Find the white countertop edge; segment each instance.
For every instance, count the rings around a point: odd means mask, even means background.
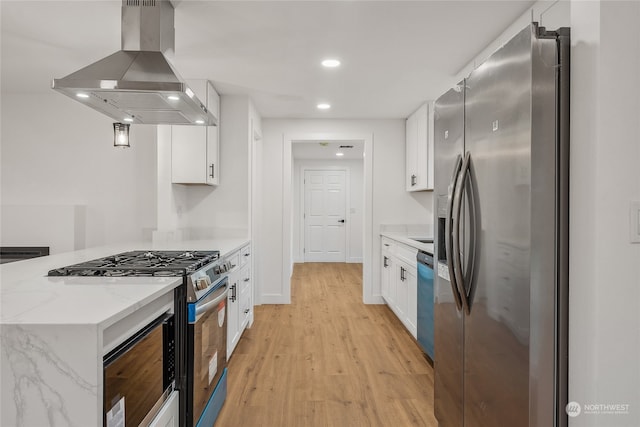
[[[392,232],[382,231],[380,235],[396,241],[398,242],[433,255],[434,251],[434,243],[429,243],[425,244],[411,239],[411,237],[420,238],[426,238],[425,236],[413,235],[409,236],[405,233],[397,232]]]

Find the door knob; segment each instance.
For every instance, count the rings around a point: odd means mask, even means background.
[[[345,223],[345,220],[343,219],[337,221],[340,223]]]

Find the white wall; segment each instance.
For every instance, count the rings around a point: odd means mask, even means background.
[[[249,149],[249,98],[245,96],[230,96],[222,95],[221,100],[220,137],[220,159],[219,164],[220,184],[216,186],[189,186],[188,191],[186,211],[189,218],[189,226],[193,232],[200,234],[200,237],[249,237],[249,184],[250,180],[249,169],[250,164]]]
[[[289,277],[284,277],[282,268],[285,249],[282,244],[282,236],[288,224],[283,224],[283,168],[290,168],[283,157],[284,135],[317,134],[327,134],[372,135],[373,141],[373,170],[372,231],[371,248],[364,247],[364,253],[378,254],[380,244],[377,235],[381,224],[395,223],[412,224],[432,222],[432,192],[410,193],[404,191],[405,152],[404,148],[405,136],[405,124],[403,119],[377,120],[296,120],[264,119],[263,124],[263,151],[262,162],[263,174],[260,191],[262,192],[262,220],[261,243],[258,249],[262,258],[257,270],[262,282],[258,295],[263,302],[284,303],[285,287],[289,288]],[[378,257],[373,255],[371,265],[372,293],[381,303],[379,273],[380,269]]]
[[[231,96],[223,95],[221,99],[220,138],[220,154],[218,172],[220,176],[220,184],[216,186],[171,184],[171,126],[158,126],[158,227],[161,232],[160,239],[169,233],[178,238],[204,239],[233,237],[243,238],[250,237],[250,212],[251,148],[253,144],[250,135],[250,125],[252,121],[259,123],[260,118],[247,95]]]
[[[85,213],[72,221],[84,222],[76,237],[83,236],[71,247],[53,234],[41,244],[64,250],[78,249],[113,243],[148,239],[156,225],[156,159],[155,126],[131,126],[131,149],[113,147],[113,120],[54,91],[43,93],[13,93],[3,86],[1,104],[1,204],[25,208],[36,205],[45,212],[48,206],[63,207],[81,206]],[[71,213],[75,210],[53,208],[58,213],[39,219],[29,214],[11,224],[3,224],[3,228],[11,227],[11,234],[15,236],[17,230],[24,229],[25,236],[35,227],[42,225],[33,221],[45,221],[49,228],[62,228],[69,219],[58,216],[63,210]],[[2,244],[32,244],[14,237],[10,242],[2,240]]]
[[[569,399],[582,404],[583,413],[570,421],[570,426],[591,427],[638,427],[640,422],[640,245],[629,242],[629,203],[640,199],[640,89],[636,82],[640,73],[640,2],[589,2],[573,1],[571,5],[572,49],[571,147],[570,286],[570,367]],[[630,415],[584,415],[585,404],[612,404],[629,404]]]
[[[346,204],[347,219],[348,245],[346,249],[346,262],[363,262],[363,232],[364,222],[363,218],[364,198],[364,172],[362,160],[315,160],[295,159],[294,163],[293,186],[293,244],[292,251],[295,262],[304,262],[304,255],[302,251],[304,247],[304,224],[301,220],[304,209],[304,188],[301,184],[304,177],[304,169],[334,170],[339,169],[344,169],[348,171],[349,181],[349,199]]]

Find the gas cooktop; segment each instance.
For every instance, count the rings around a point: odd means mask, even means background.
[[[108,276],[112,277],[135,276],[185,276],[193,273],[219,258],[219,251],[144,251],[140,250],[122,253],[56,269],[49,271],[48,276]]]

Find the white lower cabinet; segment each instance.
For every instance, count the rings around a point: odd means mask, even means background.
[[[244,330],[248,326],[250,317],[253,310],[253,288],[251,278],[251,270],[250,245],[246,245],[238,251],[227,257],[235,267],[229,275],[229,290],[227,303],[228,315],[227,342],[227,359],[230,358],[238,343]]]
[[[392,240],[382,237],[381,261],[381,285],[382,295],[388,305],[412,335],[417,339],[417,265],[415,259],[418,250],[408,247]]]
[[[382,254],[382,258],[381,263],[382,267],[381,276],[381,285],[382,295],[387,304],[391,306],[395,304],[396,291],[395,284],[392,285],[394,274],[394,262],[390,252],[384,250],[383,247]]]
[[[165,403],[160,411],[148,426],[150,427],[180,427],[179,418],[179,391],[174,391]]]

